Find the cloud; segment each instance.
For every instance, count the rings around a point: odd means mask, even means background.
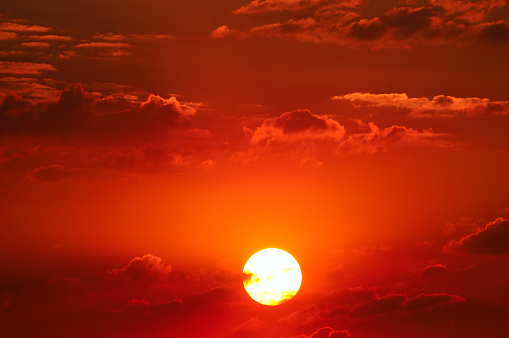
[[[485,226],[486,222],[483,218],[477,217],[461,217],[459,221],[454,222],[447,222],[444,226],[443,235],[447,237],[456,237],[460,236],[462,237],[470,234]]]
[[[13,32],[10,32],[0,31],[0,40],[4,40],[15,39],[17,36],[17,34]]]
[[[387,26],[393,30],[393,33],[397,39],[403,39],[408,38],[416,34],[416,33],[430,28],[433,23],[433,19],[441,15],[439,12],[431,7],[421,7],[417,8],[405,7],[400,7],[398,8],[394,8],[388,11],[381,19]]]
[[[43,42],[24,42],[20,44],[22,47],[37,48],[46,48],[51,46],[50,44]]]
[[[505,219],[501,217],[494,221],[486,224],[486,226],[477,230],[477,231],[458,240],[453,240],[444,246],[443,251],[447,253],[464,252],[470,254],[486,254],[501,255],[509,253],[509,219]]]
[[[52,28],[43,26],[33,25],[29,25],[21,24],[13,22],[0,22],[0,30],[8,31],[21,32],[47,32],[51,30],[52,30]]]
[[[48,103],[45,110],[36,116],[32,130],[37,133],[44,133],[68,135],[86,128],[87,124],[92,118],[92,106],[95,102],[95,98],[83,89],[81,85],[77,84],[69,86],[62,91],[57,101],[53,103]]]
[[[441,264],[436,264],[428,266],[421,271],[420,277],[423,279],[429,278],[435,276],[441,275],[445,273],[447,271],[447,267],[445,265]]]
[[[134,39],[141,40],[153,40],[170,39],[174,39],[175,37],[171,35],[163,34],[117,34],[111,33],[103,34],[97,33],[92,35],[92,39],[108,41],[117,41],[136,40]]]
[[[387,296],[378,297],[370,301],[365,303],[359,304],[353,307],[350,312],[350,316],[353,318],[372,317],[385,314],[404,310],[403,304],[406,298],[405,296],[401,295],[389,295]]]
[[[323,327],[309,335],[300,335],[296,337],[299,338],[351,338],[351,337],[350,333],[346,330],[335,330],[330,327]]]
[[[373,121],[363,125],[363,127],[369,127],[369,132],[350,133],[334,119],[314,114],[307,110],[298,110],[287,112],[278,117],[265,119],[254,131],[244,126],[244,133],[250,141],[250,147],[246,153],[239,153],[235,159],[249,163],[270,158],[277,162],[282,160],[297,163],[301,166],[322,166],[325,160],[348,154],[368,155],[387,151],[392,148],[411,146],[449,147],[455,144],[444,139],[447,135],[434,132],[432,129],[418,130],[404,126],[396,125],[380,129]]]
[[[465,297],[444,293],[435,293],[431,294],[420,294],[416,297],[407,299],[404,304],[405,308],[410,311],[424,310],[427,311],[437,307],[443,307],[465,302]]]
[[[107,271],[106,276],[107,280],[118,280],[134,282],[140,281],[163,282],[167,282],[172,271],[172,267],[163,263],[161,258],[148,253],[142,257],[135,257],[125,266],[121,268],[114,268]]]
[[[44,63],[21,62],[9,61],[0,61],[0,74],[23,75],[40,75],[45,72],[52,71],[57,71],[52,65]]]
[[[382,296],[377,296],[372,300],[368,302],[356,305],[351,309],[349,314],[351,318],[371,318],[386,315],[391,313],[400,312],[431,311],[433,308],[450,306],[459,303],[465,302],[465,298],[460,296],[444,293],[436,293],[426,294],[422,293],[415,297],[410,298],[405,295],[398,294]]]
[[[369,107],[374,107],[381,108],[386,107],[409,110],[408,115],[417,118],[442,117],[469,117],[500,116],[509,115],[509,101],[491,101],[486,98],[468,97],[470,98],[460,98],[444,95],[438,95],[430,99],[426,97],[417,97],[413,98],[404,93],[377,94],[356,92],[339,96],[335,96],[330,99],[335,100],[347,101],[357,106],[365,105]]]
[[[31,40],[44,41],[69,41],[73,39],[73,38],[69,36],[55,35],[31,35],[27,38]]]
[[[92,35],[92,39],[102,40],[109,41],[123,41],[128,39],[127,35],[123,34],[118,34],[110,33],[104,34],[98,33],[96,33]]]
[[[45,182],[50,181],[54,181],[69,177],[70,173],[66,168],[60,165],[51,165],[47,166],[42,166],[30,172],[27,176],[29,180]]]
[[[41,135],[48,134],[64,136],[72,136],[76,132],[85,130],[92,119],[92,106],[96,99],[85,91],[81,85],[71,85],[63,90],[56,101],[33,103],[29,100],[25,100],[15,95],[7,95],[0,104],[0,120],[3,124],[0,128],[0,133],[16,135],[17,134],[26,134]]]
[[[131,299],[124,305],[119,309],[118,310],[114,309],[111,309],[111,312],[116,313],[125,313],[138,314],[147,315],[149,310],[151,306],[153,306],[150,301],[143,299]]]
[[[350,8],[355,7],[362,2],[359,0],[254,0],[247,4],[235,10],[234,14],[263,13],[277,11],[281,12],[284,11],[300,11],[312,8],[321,7],[343,7]]]
[[[345,129],[336,121],[332,119],[313,114],[308,110],[296,110],[294,111],[285,113],[278,117],[265,120],[254,132],[251,139],[251,143],[255,145],[259,144],[268,146],[274,143],[285,142],[294,143],[309,140],[329,140],[337,142],[341,140],[345,133]]]
[[[116,48],[120,49],[121,48],[132,47],[131,45],[126,43],[120,42],[87,42],[89,43],[84,43],[78,44],[73,47],[78,48]]]
[[[6,57],[7,56],[11,57],[14,56],[18,56],[23,54],[23,51],[17,50],[0,50],[0,56]],[[0,34],[1,36],[1,32]]]
[[[69,86],[59,93],[51,87],[42,85],[38,82],[53,83],[49,81],[28,77],[22,78],[4,77],[0,79],[0,87],[9,88],[19,94],[8,94],[0,100],[0,137],[7,143],[23,138],[28,138],[33,146],[15,150],[24,157],[17,160],[18,178],[27,182],[47,182],[53,180],[81,178],[101,178],[115,173],[120,174],[124,172],[144,174],[159,172],[172,173],[191,170],[210,171],[219,165],[216,145],[215,136],[209,131],[196,126],[195,115],[199,105],[191,102],[181,102],[174,96],[167,98],[152,94],[141,100],[137,95],[120,92],[101,98],[99,93],[90,93],[78,84]],[[53,145],[43,154],[32,154],[29,149],[38,144],[46,144],[49,140]],[[59,95],[55,100],[45,98]],[[243,146],[247,146],[247,140],[243,139]],[[229,147],[221,143],[224,150]],[[19,95],[32,97],[25,98]]]
[[[432,0],[428,2],[433,6],[437,7],[444,11],[445,15],[455,16],[459,20],[470,22],[479,22],[483,21],[488,13],[495,7],[501,7],[505,5],[505,0],[484,0],[476,1],[454,0]]]
[[[252,27],[242,31],[224,25],[213,31],[212,36],[216,38],[230,36],[239,38],[262,37],[299,40],[305,42],[338,44],[344,46],[357,47],[366,46],[374,49],[389,48],[409,48],[420,45],[457,45],[474,44],[480,41],[495,44],[508,42],[507,21],[492,22],[486,21],[489,13],[493,8],[503,6],[506,2],[501,0],[485,1],[439,0],[401,2],[387,11],[364,17],[359,12],[363,13],[360,1],[294,0],[255,0],[233,12],[237,14],[265,13],[284,10],[295,16],[286,20]]]
[[[380,18],[376,17],[370,20],[366,19],[362,19],[356,22],[354,22],[349,26],[347,36],[354,37],[360,40],[375,40],[382,37],[385,33],[387,29],[386,25],[382,22]]]
[[[492,23],[487,23],[483,25],[479,36],[480,40],[486,43],[496,45],[505,44],[509,44],[509,21],[500,21]]]
[[[301,166],[309,165],[314,166],[320,166],[322,162],[322,158],[331,155],[345,135],[345,128],[333,119],[313,114],[308,110],[294,110],[296,111],[287,112],[278,117],[265,119],[260,127],[256,128],[254,132],[248,128],[244,128],[244,132],[250,140],[250,147],[247,153],[239,158],[243,161],[251,162],[261,158],[271,158],[277,161],[283,160],[297,163]]]
[[[168,139],[168,130],[180,128],[183,130],[187,129],[186,124],[189,118],[195,114],[196,109],[190,105],[179,102],[176,97],[173,96],[167,99],[157,95],[150,94],[145,101],[134,101],[132,97],[118,96],[100,101],[98,109],[113,109],[123,107],[121,111],[116,110],[109,111],[96,119],[95,124],[91,126],[93,131],[95,127],[101,131],[102,136],[112,138],[130,138],[137,137],[144,135],[146,143],[155,137],[164,136]],[[177,132],[172,135],[177,137]]]
[[[232,35],[232,31],[230,30],[228,26],[224,25],[222,26],[221,26],[212,31],[210,35],[213,38],[223,38],[229,36],[227,35]]]
[[[167,99],[156,95],[149,95],[146,101],[140,101],[136,96],[120,94],[103,98],[98,100],[80,85],[76,84],[67,87],[61,92],[56,101],[40,101],[36,103],[22,98],[14,94],[7,95],[0,103],[0,133],[15,135],[20,134],[30,134],[37,135],[48,134],[52,135],[87,139],[90,135],[99,140],[100,138],[129,137],[150,133],[155,136],[157,131],[165,131],[169,128],[174,128],[185,121],[196,112],[196,108],[190,104],[183,104],[173,97]],[[19,93],[27,93],[41,97],[34,92],[54,92],[53,88],[33,83],[24,83],[17,80],[13,82],[7,78],[3,78],[11,87],[16,87]],[[101,114],[96,113],[96,103]]]
[[[363,154],[374,154],[380,152],[385,152],[392,146],[405,145],[414,146],[418,145],[437,146],[441,147],[451,145],[447,142],[440,139],[443,135],[435,133],[431,129],[420,131],[403,126],[395,125],[381,129],[372,122],[368,122],[370,132],[353,134],[351,135],[339,145],[338,151]]]
[[[267,324],[268,323],[264,322],[257,317],[252,317],[246,321],[236,326],[231,329],[231,337],[248,337],[258,335],[266,328]]]
[[[173,96],[167,99],[162,98],[161,96],[150,94],[145,102],[140,105],[140,111],[151,114],[158,114],[171,116],[176,117],[175,114],[176,113],[184,115],[192,115],[196,112],[194,109],[188,106],[182,106],[178,100]]]
[[[24,178],[26,182],[38,183],[42,183],[53,182],[65,179],[86,179],[103,177],[105,174],[93,169],[83,168],[67,168],[61,165],[53,164],[51,165],[41,166],[25,174]]]
[[[58,98],[60,91],[52,87],[45,84],[41,84],[40,82],[46,83],[45,79],[41,81],[35,78],[21,77],[2,77],[0,80],[0,87],[4,92],[8,93],[26,96],[37,99],[50,100]],[[5,94],[4,98],[9,94]]]

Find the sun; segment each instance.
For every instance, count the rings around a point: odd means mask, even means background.
[[[260,251],[251,256],[244,266],[243,272],[245,276],[244,281],[244,286],[247,292],[252,299],[264,305],[279,305],[292,298],[296,295],[301,285],[302,277],[300,266],[293,256],[283,250],[274,248],[269,248]]]

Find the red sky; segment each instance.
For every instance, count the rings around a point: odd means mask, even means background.
[[[0,3],[0,328],[6,337],[506,337],[509,306],[509,85],[509,7],[504,0],[251,0],[51,1],[20,0]],[[304,280],[296,298],[272,308],[253,302],[242,287],[242,267],[252,254],[269,246],[287,250],[300,262]]]

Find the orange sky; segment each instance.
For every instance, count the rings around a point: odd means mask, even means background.
[[[508,87],[509,7],[504,0],[407,0],[403,1],[339,0],[118,1],[54,2],[50,5],[31,0],[18,0],[0,4],[0,282],[0,326],[6,337],[394,337],[501,337],[509,329],[503,314],[509,312],[509,179],[509,100]],[[304,279],[297,297],[279,307],[266,307],[251,300],[242,287],[242,267],[252,254],[269,246],[285,249],[300,262]]]

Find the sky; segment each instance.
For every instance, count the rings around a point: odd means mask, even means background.
[[[509,63],[509,5],[503,0],[239,0],[53,1],[19,0],[0,2],[0,325],[3,337],[351,337],[506,337],[509,306]],[[243,266],[252,254],[266,248],[280,248],[294,255],[302,270],[302,286],[295,297],[279,306],[264,306],[253,301],[243,288]]]

